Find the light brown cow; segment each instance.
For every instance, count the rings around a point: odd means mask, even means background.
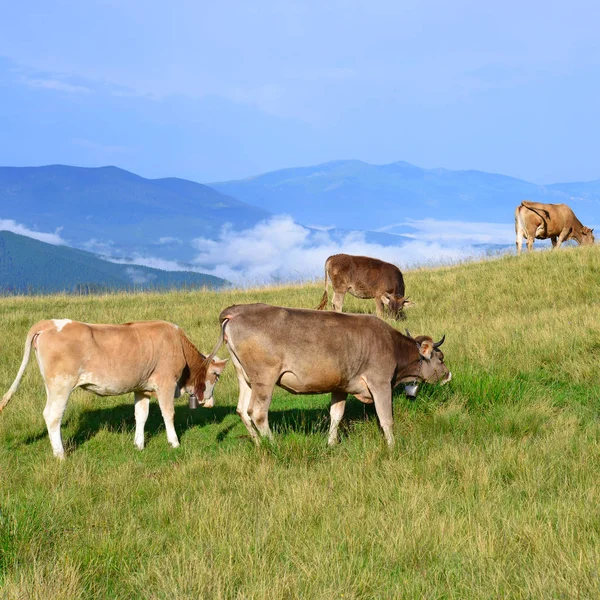
[[[328,279],[330,280],[334,291],[332,303],[335,312],[342,312],[342,308],[345,294],[349,293],[360,299],[375,299],[377,316],[383,319],[383,306],[386,306],[394,319],[404,318],[403,309],[415,305],[411,301],[404,297],[405,289],[402,273],[395,265],[371,257],[337,254],[329,257],[325,264],[325,290],[317,310],[325,309],[328,301]]]
[[[31,328],[26,339],[23,360],[15,381],[0,402],[0,411],[4,408],[18,387],[29,360],[32,345],[47,391],[47,402],[43,413],[54,454],[58,458],[65,458],[60,430],[62,418],[69,396],[73,389],[79,387],[101,396],[111,396],[134,392],[136,429],[135,444],[140,450],[144,448],[144,428],[148,415],[150,397],[156,396],[164,419],[168,442],[175,448],[180,445],[174,427],[174,399],[183,391],[203,402],[205,406],[213,406],[213,388],[228,361],[218,359],[213,352],[208,358],[201,354],[178,326],[164,321],[152,321],[134,322],[121,325],[80,323],[66,319],[42,320]]]
[[[581,245],[592,245],[595,240],[592,229],[585,226],[579,221],[570,207],[564,204],[545,204],[527,201],[523,201],[515,210],[515,222],[517,254],[521,254],[522,246],[522,238],[525,237],[528,251],[532,250],[534,239],[550,239],[554,248],[559,247],[565,241],[573,239]]]
[[[338,437],[338,426],[343,416],[347,395],[352,394],[364,403],[373,403],[388,444],[393,445],[392,389],[400,384],[416,382],[445,383],[451,379],[451,374],[444,363],[444,356],[439,348],[445,338],[436,343],[428,336],[407,337],[373,315],[357,315],[280,307],[261,304],[228,306],[220,315],[222,331],[218,347],[223,340],[229,349],[238,378],[240,389],[237,411],[254,441],[259,444],[259,435],[272,437],[268,422],[268,412],[275,384],[295,394],[312,394],[331,393],[329,445],[334,444]]]

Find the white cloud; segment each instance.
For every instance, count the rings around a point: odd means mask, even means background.
[[[161,245],[174,244],[181,244],[184,242],[180,239],[175,237],[165,236],[167,237],[160,237],[157,242],[154,243]]]
[[[335,229],[335,225],[324,226],[322,225],[308,225],[309,228],[312,229],[319,231],[323,231],[326,232]]]
[[[303,279],[311,279],[323,276],[323,265],[328,256],[338,253],[345,253],[374,256],[396,264],[402,268],[431,264],[451,263],[482,255],[482,250],[468,246],[452,246],[422,239],[412,239],[401,246],[387,246],[366,242],[364,232],[351,232],[338,241],[331,238],[328,232],[320,231],[313,235],[309,230],[297,224],[289,216],[276,216],[242,232],[234,231],[229,227],[223,227],[218,240],[195,239],[193,245],[200,252],[191,262],[201,271],[224,278],[238,285],[256,284]]]
[[[106,153],[110,154],[131,152],[132,148],[126,146],[118,145],[109,145],[97,143],[90,140],[85,139],[81,138],[74,138],[72,141],[73,144],[82,147],[98,152]]]
[[[0,230],[8,231],[54,245],[62,245],[66,244],[65,240],[60,237],[60,232],[62,228],[57,229],[54,233],[46,233],[32,230],[23,225],[11,220],[0,219]]]
[[[34,88],[51,90],[69,93],[81,93],[86,94],[91,93],[92,90],[88,87],[79,85],[74,85],[63,82],[57,79],[43,79],[41,78],[33,79],[22,77],[21,82],[30,87]]]
[[[420,240],[468,244],[494,243],[499,244],[507,244],[514,243],[515,237],[514,225],[505,223],[470,222],[454,221],[443,221],[427,218],[428,219],[416,220],[410,219],[383,227],[379,231],[383,232],[394,233],[394,229],[410,227],[415,230],[415,233],[398,233],[403,237]]]
[[[92,237],[91,239],[83,244],[83,248],[88,251],[101,254],[109,254],[115,250],[115,246],[113,241],[111,240],[105,242]]]
[[[152,273],[147,273],[138,269],[132,267],[128,267],[125,271],[126,273],[134,284],[145,284],[150,282],[156,279],[156,275]]]
[[[435,221],[430,219],[409,222],[417,233],[397,236],[398,246],[367,242],[366,232],[354,231],[341,235],[339,231],[311,230],[296,223],[289,216],[281,215],[259,223],[250,229],[237,231],[228,225],[223,227],[217,239],[197,238],[191,243],[197,255],[189,257],[187,264],[154,256],[135,254],[127,258],[107,258],[113,262],[132,266],[140,265],[170,271],[189,271],[211,274],[241,286],[322,278],[325,260],[330,255],[340,253],[373,256],[397,265],[402,269],[453,263],[485,256],[486,249],[472,244],[493,243],[504,243],[506,234],[501,225],[490,227],[482,234],[477,233],[480,224]],[[94,246],[114,251],[114,245],[91,240]],[[158,243],[165,242],[171,238],[160,238]]]
[[[144,266],[167,271],[199,271],[201,270],[182,265],[178,262],[157,257],[146,256],[138,254],[134,254],[131,258],[123,259],[125,258],[104,257],[111,262],[119,264],[136,265]]]
[[[277,116],[287,116],[287,112],[284,100],[285,90],[280,84],[265,84],[253,87],[232,86],[222,91],[220,95],[235,102],[253,105],[263,112]]]

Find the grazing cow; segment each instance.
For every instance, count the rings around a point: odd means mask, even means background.
[[[0,402],[0,411],[4,408],[18,387],[30,357],[30,352],[33,345],[47,392],[47,402],[43,413],[54,454],[58,458],[65,458],[60,429],[62,418],[69,396],[73,389],[79,387],[101,396],[111,396],[134,392],[136,429],[135,444],[140,450],[144,448],[144,427],[149,413],[149,398],[156,395],[164,419],[168,442],[174,447],[180,446],[173,424],[174,412],[174,400],[183,390],[207,406],[213,406],[213,388],[226,364],[226,360],[219,360],[213,352],[208,358],[201,354],[178,326],[164,321],[152,321],[134,322],[121,325],[80,323],[66,319],[42,320],[31,328],[26,338],[24,356],[15,381]]]
[[[404,318],[403,309],[415,304],[404,297],[405,291],[402,273],[395,265],[370,257],[339,254],[328,257],[325,264],[325,290],[317,310],[325,309],[328,301],[328,279],[330,280],[334,291],[332,303],[335,311],[341,312],[345,294],[349,293],[360,299],[375,299],[377,316],[383,319],[383,306],[385,305],[394,319]]]
[[[410,382],[447,383],[452,376],[444,363],[444,356],[439,349],[445,338],[436,343],[429,337],[421,336],[414,338],[403,335],[383,321],[371,315],[357,315],[280,307],[261,304],[233,305],[223,310],[219,318],[222,325],[221,337],[215,351],[225,340],[237,373],[240,390],[237,411],[254,441],[259,444],[259,435],[271,437],[268,421],[268,411],[275,384],[294,394],[310,394],[331,393],[329,445],[338,440],[338,426],[343,416],[347,395],[352,394],[364,403],[373,403],[388,444],[393,445],[392,391],[398,384]]]
[[[524,201],[515,210],[515,222],[517,254],[521,255],[522,245],[522,238],[525,237],[528,251],[532,250],[534,239],[550,239],[554,248],[559,247],[565,241],[572,239],[576,240],[580,245],[592,245],[595,241],[593,230],[583,225],[577,218],[571,208],[564,204],[546,204]]]

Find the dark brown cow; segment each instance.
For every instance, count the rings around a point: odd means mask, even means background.
[[[581,245],[592,245],[595,240],[592,229],[585,226],[579,221],[570,207],[564,204],[546,204],[524,201],[516,208],[515,215],[516,245],[518,254],[521,254],[522,246],[522,238],[525,237],[528,251],[532,250],[534,239],[550,239],[554,248],[559,247],[565,241],[573,239]]]
[[[140,450],[144,448],[144,427],[148,416],[150,396],[156,396],[164,419],[168,442],[174,447],[180,446],[173,424],[175,398],[185,391],[208,407],[213,405],[213,388],[228,361],[218,359],[213,352],[208,358],[201,354],[178,326],[164,321],[152,321],[134,322],[121,325],[81,323],[67,319],[41,321],[31,327],[25,341],[24,356],[15,381],[0,402],[1,412],[17,389],[29,360],[33,346],[46,389],[47,402],[43,412],[54,454],[59,458],[65,458],[60,429],[63,413],[72,390],[79,387],[101,396],[111,396],[134,392],[136,429],[135,444]]]
[[[335,312],[342,312],[342,308],[345,294],[349,293],[360,299],[375,299],[377,316],[383,319],[383,306],[386,305],[392,317],[396,319],[404,317],[403,309],[415,305],[405,297],[405,289],[402,273],[395,265],[370,257],[338,254],[329,257],[325,264],[325,290],[318,310],[326,309],[328,299],[328,279],[330,280],[334,291],[332,303]]]
[[[436,343],[428,336],[407,337],[373,315],[357,315],[278,307],[262,304],[232,305],[224,310],[219,317],[222,325],[221,338],[214,351],[225,341],[237,373],[240,389],[237,411],[254,441],[259,444],[259,435],[272,437],[268,422],[268,412],[275,385],[295,394],[312,394],[331,393],[329,445],[336,443],[338,426],[343,416],[347,395],[352,394],[364,403],[373,403],[388,444],[393,445],[392,390],[401,383],[414,382],[446,383],[452,376],[444,363],[444,356],[439,348],[445,339]]]

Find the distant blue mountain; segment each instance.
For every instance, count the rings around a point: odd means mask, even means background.
[[[225,280],[205,274],[185,271],[167,271],[135,265],[123,265],[103,260],[91,253],[69,247],[52,245],[6,231],[0,231],[0,294],[27,294],[63,292],[70,293],[83,293],[107,291],[143,289],[156,290],[205,287],[219,288],[227,284]]]
[[[190,248],[183,245],[196,237],[214,238],[226,222],[236,229],[248,228],[268,216],[268,212],[223,194],[205,185],[176,178],[146,179],[116,167],[86,168],[56,165],[40,167],[0,167],[0,219],[12,219],[31,228],[46,232],[60,228],[60,235],[71,245],[97,250],[102,249],[108,254],[127,257],[135,253],[147,254],[186,261],[190,254]]]
[[[550,203],[569,203],[584,223],[600,223],[600,180],[587,183],[569,183],[542,186],[507,176],[476,171],[452,171],[444,169],[423,169],[405,162],[398,162],[386,165],[373,165],[357,160],[342,160],[309,167],[284,169],[241,180],[209,184],[212,188],[270,212],[290,214],[297,222],[348,229],[375,230],[411,219],[425,219],[513,223],[515,207],[524,199]]]
[[[275,214],[288,213],[296,222],[312,229],[305,245],[318,246],[331,242],[339,246],[348,242],[353,231],[362,231],[365,243],[386,246],[401,246],[426,228],[411,225],[410,220],[487,222],[504,224],[511,233],[515,208],[523,199],[568,203],[586,226],[600,225],[600,180],[586,183],[570,183],[542,186],[506,176],[475,171],[451,171],[443,169],[424,169],[402,162],[385,165],[372,165],[356,160],[331,162],[311,167],[285,169],[242,180],[205,185],[175,178],[147,179],[115,167],[87,168],[60,166],[14,168],[0,166],[0,219],[11,219],[32,229],[48,233],[58,230],[68,245],[114,258],[135,259],[142,256],[175,261],[184,266],[198,265],[197,258],[200,252],[193,240],[200,237],[216,240],[227,223],[234,232],[250,228]],[[457,236],[454,245],[473,245],[474,238]],[[487,244],[508,243],[505,229],[501,239],[489,236]],[[431,232],[427,241],[438,241]],[[318,230],[331,227],[325,234]]]

